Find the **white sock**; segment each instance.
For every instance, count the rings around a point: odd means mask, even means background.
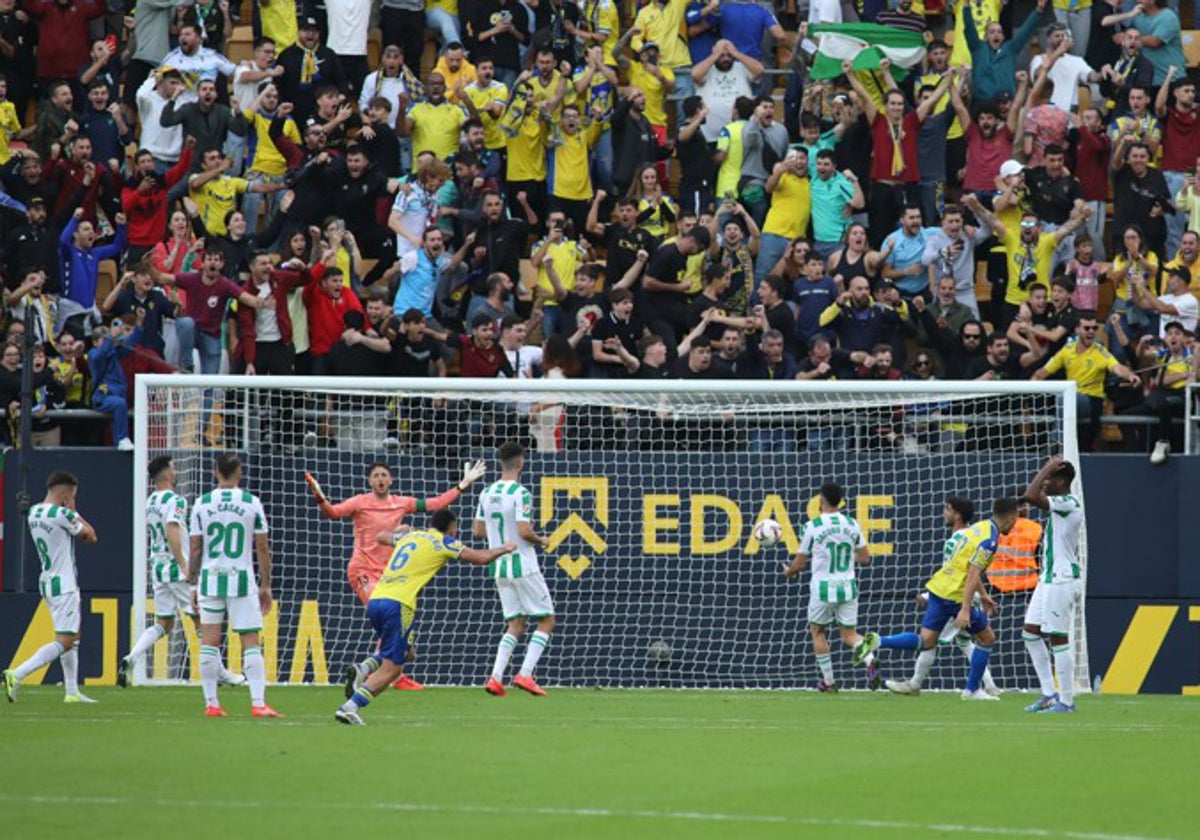
[[[201,646],[200,653],[200,672],[203,692],[207,707],[219,706],[217,691],[219,674],[221,668],[219,647]]]
[[[985,669],[982,678],[982,686],[986,689],[993,690],[997,687],[991,674],[990,667]]]
[[[1074,670],[1075,660],[1073,646],[1069,643],[1053,648],[1055,668],[1058,677],[1060,702],[1067,705],[1072,705],[1074,701]]]
[[[550,635],[536,630],[532,635],[528,644],[525,656],[520,669],[520,675],[527,677],[531,676],[550,639]]]
[[[824,654],[817,654],[815,658],[823,679],[827,683],[832,685],[835,681],[831,654],[828,653]]]
[[[243,673],[246,677],[249,687],[253,707],[265,705],[265,665],[261,647],[246,647],[243,654]]]
[[[514,650],[518,642],[516,637],[506,632],[502,637],[498,646],[496,656],[493,667],[492,677],[498,681],[502,681],[504,674]]]
[[[79,693],[78,682],[78,641],[71,650],[62,653],[60,658],[64,679],[65,693],[71,695]]]
[[[922,650],[918,655],[915,662],[913,675],[909,682],[914,686],[920,688],[924,681],[928,677],[936,658],[937,653],[936,648]]]
[[[130,651],[126,658],[133,662],[137,662],[157,641],[165,636],[166,632],[160,624],[156,623],[144,630]]]
[[[1039,635],[1023,632],[1022,637],[1034,667],[1039,681],[1041,694],[1049,697],[1055,693],[1054,683],[1051,668],[1050,655],[1044,640]]]
[[[51,663],[63,654],[63,647],[59,642],[55,641],[42,646],[37,650],[33,656],[14,669],[14,674],[18,680],[23,679],[35,671]]]

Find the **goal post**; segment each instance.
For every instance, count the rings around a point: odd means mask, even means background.
[[[220,451],[235,451],[245,461],[245,488],[262,498],[270,528],[276,605],[263,622],[268,679],[281,683],[336,683],[343,667],[373,649],[369,624],[347,578],[354,524],[322,518],[303,479],[310,472],[333,502],[367,491],[366,467],[382,460],[394,473],[392,492],[424,499],[437,496],[460,481],[464,461],[485,458],[489,473],[452,505],[468,545],[478,493],[499,475],[494,449],[504,440],[520,439],[529,449],[522,481],[533,495],[533,526],[551,542],[539,559],[557,609],[558,627],[539,673],[550,686],[793,688],[810,686],[819,677],[806,632],[807,581],[785,583],[779,566],[793,555],[804,522],[816,515],[816,492],[824,480],[839,481],[871,547],[872,563],[860,569],[859,628],[887,633],[913,629],[922,618],[913,598],[941,562],[943,501],[951,494],[966,495],[985,517],[993,499],[1023,487],[1049,454],[1060,453],[1078,466],[1075,387],[1071,382],[827,382],[336,378],[142,375],[135,380],[133,638],[152,620],[144,509],[150,459],[171,454],[179,472],[178,491],[191,503],[213,486],[212,461]],[[503,624],[493,583],[481,569],[452,563],[421,592],[415,677],[439,685],[480,685],[487,674]],[[1003,688],[1037,687],[1020,635],[1025,596],[1002,597],[992,669]],[[135,683],[164,683],[197,675],[195,632],[187,619],[136,668]],[[940,652],[929,686],[960,686],[967,663],[952,645]],[[1090,686],[1083,602],[1077,616],[1076,690]],[[765,549],[751,537],[754,521],[769,517],[782,522],[785,540]],[[852,688],[866,684],[837,640],[832,643],[839,682]],[[880,662],[888,677],[908,677],[913,657],[892,652]],[[240,670],[238,645],[231,641],[228,666]],[[429,524],[427,512],[406,518],[415,528]],[[1080,543],[1086,582],[1086,532]]]

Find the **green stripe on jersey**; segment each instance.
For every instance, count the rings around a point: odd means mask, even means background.
[[[520,486],[517,482],[510,482],[506,492],[508,495],[512,495],[516,493]]]
[[[519,552],[515,552],[511,555],[512,573],[511,577],[516,578],[522,577],[521,556]]]
[[[1044,581],[1049,582],[1053,580],[1054,555],[1054,540],[1053,535],[1054,517],[1051,516],[1046,519],[1045,530],[1043,537],[1045,548],[1045,556]]]

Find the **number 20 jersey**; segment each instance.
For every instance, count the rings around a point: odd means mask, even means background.
[[[200,595],[214,597],[235,597],[253,594],[253,579],[254,535],[268,533],[267,520],[260,500],[249,492],[236,488],[214,490],[197,500],[191,515],[190,536],[201,539],[201,565]]]

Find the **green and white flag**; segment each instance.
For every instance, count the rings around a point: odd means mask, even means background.
[[[879,70],[881,59],[890,59],[894,78],[903,78],[909,69],[919,65],[926,53],[925,43],[921,33],[903,31],[884,25],[865,23],[813,24],[808,27],[809,36],[818,36],[818,50],[809,75],[814,79],[829,79],[842,75],[842,62],[851,61],[855,71]]]

